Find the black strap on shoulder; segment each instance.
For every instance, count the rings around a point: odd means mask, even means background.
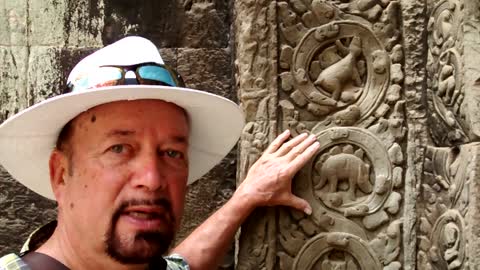
[[[35,252],[29,252],[22,256],[22,260],[28,265],[31,270],[71,270],[59,261],[47,255],[41,253]],[[149,264],[148,269],[160,270],[164,270],[167,266],[167,262],[163,258],[159,258]]]
[[[22,256],[22,260],[29,266],[31,270],[68,270],[70,269],[54,258],[44,254],[36,252],[29,252]]]

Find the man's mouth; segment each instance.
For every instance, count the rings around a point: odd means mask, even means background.
[[[125,214],[135,218],[149,220],[147,219],[152,219],[161,218],[162,216],[156,213],[151,213],[136,211],[132,211],[130,212],[126,212]]]
[[[160,218],[164,217],[165,218],[169,218],[170,212],[162,206],[131,206],[126,208],[123,212],[125,214],[135,217],[143,219]]]
[[[130,206],[123,210],[121,216],[123,216],[127,222],[138,229],[143,230],[151,230],[158,229],[165,226],[172,226],[172,218],[171,214],[168,210],[161,206]]]
[[[113,217],[113,222],[116,223],[118,218],[123,221],[121,223],[137,231],[149,231],[168,230],[175,227],[175,218],[172,212],[170,202],[162,199],[163,200],[133,200],[126,202],[120,206],[118,212],[117,210]]]

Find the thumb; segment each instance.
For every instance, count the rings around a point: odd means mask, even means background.
[[[312,211],[312,209],[309,203],[305,200],[292,194],[289,199],[289,201],[288,206],[292,207],[298,210],[303,212],[308,215],[311,215]]]

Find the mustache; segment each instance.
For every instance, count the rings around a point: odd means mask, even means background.
[[[164,198],[158,198],[156,199],[133,199],[122,202],[116,210],[113,215],[112,221],[115,224],[119,217],[124,213],[127,208],[134,206],[149,206],[162,207],[165,212],[164,217],[168,221],[175,225],[176,223],[172,208],[170,201]]]

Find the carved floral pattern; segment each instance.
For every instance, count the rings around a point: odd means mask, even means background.
[[[425,201],[425,210],[420,218],[420,227],[418,261],[419,266],[428,269],[468,269],[465,260],[465,254],[466,240],[464,236],[465,224],[464,218],[466,214],[468,202],[468,189],[470,178],[471,151],[472,146],[466,145],[459,148],[443,148],[427,147],[424,176],[425,180],[422,186],[422,196]]]
[[[428,116],[432,127],[430,131],[432,138],[437,145],[442,146],[454,145],[459,143],[468,141],[467,134],[467,127],[465,119],[465,106],[462,106],[465,94],[464,80],[463,75],[464,73],[462,56],[463,50],[461,43],[463,37],[461,29],[463,5],[460,1],[454,0],[446,0],[438,2],[431,11],[428,25],[428,47],[429,49],[427,67],[428,75],[428,99],[429,109],[433,112]]]

